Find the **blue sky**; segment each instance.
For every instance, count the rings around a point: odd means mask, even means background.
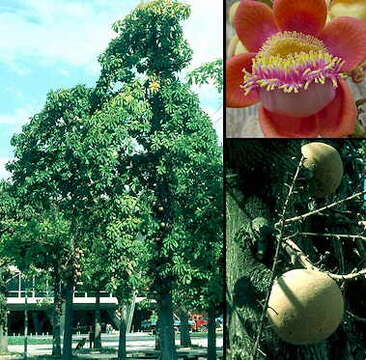
[[[48,90],[74,86],[79,83],[93,85],[98,77],[99,71],[97,57],[107,46],[109,42],[115,35],[111,29],[113,22],[123,17],[138,4],[140,0],[0,0],[0,77],[1,81],[0,94],[0,178],[8,176],[3,165],[13,157],[13,150],[9,143],[13,134],[19,132],[30,116],[42,109]],[[185,34],[195,54],[190,68],[194,68],[205,62],[221,57],[223,48],[222,24],[223,2],[219,0],[184,0],[192,6],[192,17],[184,23]],[[215,127],[222,139],[222,95],[218,94],[212,85],[194,89],[199,93],[202,105],[212,119]]]

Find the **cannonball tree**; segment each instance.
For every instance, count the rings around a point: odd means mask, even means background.
[[[77,86],[72,89],[51,92],[48,96],[46,104],[42,112],[34,116],[21,133],[12,139],[16,150],[16,159],[8,167],[11,173],[14,186],[21,190],[25,201],[37,203],[40,209],[46,210],[55,207],[70,223],[71,239],[70,248],[71,254],[85,243],[84,239],[91,231],[85,224],[93,210],[97,211],[102,198],[107,196],[106,192],[115,186],[123,192],[125,178],[118,173],[116,168],[119,163],[118,154],[128,152],[129,141],[123,128],[125,124],[119,119],[133,119],[138,111],[145,113],[144,107],[135,106],[139,101],[137,96],[129,103],[135,110],[122,106],[119,96],[105,104],[99,104],[102,108],[93,116],[96,111],[95,92],[83,86]],[[72,293],[77,274],[71,269],[70,275],[65,281],[66,307],[63,357],[68,358],[71,353]],[[118,176],[119,184],[113,182]],[[119,170],[124,173],[123,164]],[[87,143],[88,149],[82,148]]]
[[[145,89],[145,96],[150,108],[151,115],[147,122],[147,127],[129,132],[137,142],[139,151],[131,158],[131,167],[129,171],[137,177],[144,194],[140,199],[149,205],[150,210],[142,226],[150,259],[148,271],[152,278],[150,290],[157,301],[159,310],[160,342],[162,359],[175,359],[172,307],[172,291],[178,278],[184,276],[185,243],[187,238],[184,233],[189,227],[188,223],[198,217],[187,205],[202,197],[208,200],[210,191],[200,184],[199,192],[194,192],[196,184],[193,178],[201,174],[220,177],[221,173],[215,165],[220,162],[218,140],[209,118],[200,108],[198,98],[190,89],[190,85],[180,79],[180,72],[189,64],[192,52],[183,36],[181,21],[188,18],[190,12],[189,7],[176,1],[158,0],[141,5],[124,19],[115,23],[114,30],[118,33],[100,59],[103,70],[96,88],[113,90],[137,77],[143,82]],[[207,222],[217,221],[208,217]],[[215,168],[216,172],[206,170]],[[208,176],[204,182],[210,181]]]
[[[180,179],[193,177],[200,173],[205,174],[207,183],[212,176],[220,177],[221,173],[204,169],[216,169],[220,162],[218,141],[209,118],[200,108],[198,97],[192,93],[189,83],[181,80],[180,73],[189,63],[192,52],[183,36],[182,21],[188,18],[190,11],[188,6],[175,1],[157,0],[139,6],[125,18],[115,23],[113,27],[117,34],[99,59],[102,69],[95,88],[91,89],[79,85],[72,89],[55,91],[49,94],[45,108],[31,119],[31,121],[13,141],[17,158],[9,167],[15,184],[24,186],[27,196],[38,201],[46,208],[54,204],[71,223],[71,230],[74,234],[72,248],[81,247],[93,233],[90,221],[94,210],[101,213],[99,219],[103,219],[103,213],[112,198],[112,203],[126,194],[138,199],[139,207],[144,209],[139,218],[140,225],[132,230],[134,234],[141,233],[148,263],[146,278],[151,279],[150,294],[157,299],[160,311],[161,359],[175,359],[171,294],[176,280],[181,276],[184,248],[180,246],[182,224],[192,215],[191,210],[186,210],[186,202],[205,195],[205,185],[200,184],[200,191],[196,194],[193,190],[198,184],[188,181],[179,188]],[[67,320],[64,345],[64,359],[71,355],[71,321],[72,301],[66,306]],[[69,291],[75,282],[73,277],[68,284]],[[189,196],[184,198],[185,189],[189,189]]]

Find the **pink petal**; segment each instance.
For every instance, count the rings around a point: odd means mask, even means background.
[[[350,17],[339,17],[327,25],[320,34],[319,37],[325,44],[328,48],[330,53],[335,56],[342,58],[345,62],[342,68],[342,71],[349,71],[356,67],[366,58],[366,23],[358,19]]]
[[[227,106],[235,108],[240,107],[246,107],[254,104],[260,101],[259,96],[257,91],[252,91],[247,95],[244,94],[244,90],[240,87],[243,83],[244,74],[243,69],[245,69],[250,72],[252,67],[252,60],[254,56],[255,58],[256,53],[245,53],[240,55],[232,57],[226,62],[226,100]]]
[[[272,9],[267,5],[260,2],[249,0],[242,0],[237,10],[234,23],[235,23],[236,31],[241,41],[248,50],[252,52],[256,52],[260,49],[262,45],[267,39],[269,37],[278,32],[278,29],[275,23]]]
[[[276,22],[281,31],[295,31],[316,36],[322,29],[326,23],[327,13],[327,6],[325,0],[274,0],[273,11]]]
[[[270,112],[261,106],[259,117],[260,124],[263,132],[266,137],[298,138],[325,137],[331,137],[335,138],[353,135],[356,123],[357,111],[351,91],[348,85],[345,81],[340,81],[336,92],[336,96],[333,101],[317,114],[301,118],[296,118],[288,116],[280,115]]]
[[[357,110],[351,89],[347,82],[342,80],[339,83],[337,90],[337,96],[332,102],[321,111],[317,115],[320,127],[319,132],[321,137],[340,137],[352,135],[354,134],[357,117]]]

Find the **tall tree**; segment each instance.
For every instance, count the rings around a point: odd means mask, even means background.
[[[111,203],[118,204],[119,196],[125,192],[128,161],[125,155],[135,150],[126,129],[127,124],[131,130],[145,126],[134,119],[149,115],[141,99],[141,88],[133,83],[104,104],[98,102],[96,92],[81,86],[49,93],[45,107],[41,113],[34,116],[29,124],[23,128],[23,132],[12,139],[16,149],[17,159],[9,165],[15,187],[18,187],[23,198],[38,204],[41,209],[47,210],[55,206],[63,217],[69,221],[71,234],[70,253],[74,260],[77,252],[86,242],[85,238],[90,237],[96,224],[102,220],[104,224],[108,224],[108,208]],[[71,355],[72,291],[76,278],[76,271],[73,261],[69,277],[65,279],[66,308],[63,358],[67,358]],[[93,217],[93,213],[99,215]]]
[[[181,21],[189,17],[189,7],[176,1],[156,0],[139,6],[124,19],[115,23],[113,28],[118,35],[99,58],[102,68],[101,75],[94,90],[79,86],[66,90],[53,91],[48,95],[45,107],[13,140],[16,151],[16,160],[9,166],[15,186],[19,187],[22,197],[38,204],[45,211],[55,206],[70,223],[72,255],[96,233],[95,249],[105,247],[97,231],[121,227],[114,239],[120,238],[123,251],[134,251],[137,238],[143,245],[151,293],[158,300],[161,350],[161,359],[176,359],[174,342],[172,291],[179,277],[190,277],[193,270],[184,268],[189,249],[188,242],[193,246],[195,232],[205,227],[192,224],[203,221],[200,212],[207,215],[206,223],[220,224],[216,216],[220,204],[212,199],[222,196],[213,192],[210,186],[211,180],[222,176],[219,169],[221,161],[218,141],[209,118],[200,108],[197,96],[191,92],[189,85],[180,80],[180,73],[189,63],[192,52],[183,36]],[[66,317],[63,358],[71,357],[71,339],[72,289],[75,282],[75,270],[65,285],[66,299]],[[110,264],[123,269],[120,282],[113,284],[116,293],[123,282],[131,292],[136,286],[123,276],[136,266],[124,259]],[[140,211],[138,227],[133,219],[123,217],[137,198]],[[125,208],[120,214],[108,212],[110,206],[118,208],[119,201]],[[130,296],[130,292],[120,296],[122,304]],[[219,238],[213,237],[211,241],[215,244]],[[201,204],[204,211],[195,207]],[[191,216],[202,219],[196,221]],[[110,246],[109,252],[116,249]]]
[[[77,86],[73,89],[53,91],[48,94],[44,109],[33,117],[20,134],[13,137],[12,143],[15,148],[16,159],[8,165],[14,186],[18,188],[20,196],[34,203],[38,203],[40,208],[47,210],[53,208],[57,208],[65,218],[69,220],[72,234],[69,253],[73,254],[76,247],[74,240],[78,239],[77,226],[77,210],[84,201],[87,193],[85,175],[80,167],[80,162],[75,159],[73,145],[68,137],[72,133],[83,128],[81,119],[92,111],[91,100],[91,91],[83,86]],[[63,356],[66,360],[71,357],[72,325],[72,301],[74,281],[74,269],[70,265],[70,276],[65,279],[65,327]]]
[[[33,213],[32,209],[29,207],[22,207],[16,200],[15,194],[10,182],[2,180],[0,183],[0,218],[1,216],[0,225],[0,341],[1,351],[7,351],[7,316],[6,283],[9,278],[14,275],[9,270],[9,266],[16,264],[11,254],[6,250],[7,238],[12,235],[14,231],[14,226],[27,214],[29,215]]]
[[[151,259],[150,271],[153,281],[151,289],[158,301],[161,355],[162,359],[176,359],[174,342],[172,291],[177,278],[185,275],[184,252],[184,243],[187,237],[185,233],[189,226],[188,214],[192,213],[187,205],[193,202],[192,196],[202,196],[202,192],[198,195],[193,194],[197,183],[193,180],[201,174],[206,174],[217,164],[219,154],[218,141],[209,118],[200,108],[197,96],[192,93],[188,85],[179,80],[179,74],[189,63],[192,52],[184,38],[181,21],[189,17],[190,11],[189,7],[176,1],[156,0],[140,6],[124,19],[115,23],[114,30],[119,34],[110,44],[107,50],[100,58],[102,66],[102,75],[97,86],[111,88],[129,81],[137,73],[145,88],[145,95],[150,107],[151,115],[147,127],[133,134],[141,151],[132,158],[132,173],[139,177],[141,187],[150,191],[145,200],[151,207],[151,217],[146,223],[146,241]],[[207,183],[200,183],[203,190]],[[214,176],[222,175],[216,172]]]
[[[101,212],[95,212],[91,219],[92,223],[99,218],[99,223],[95,225],[93,232],[89,234],[93,239],[90,243],[90,250],[85,253],[85,266],[83,279],[87,278],[85,283],[94,284],[94,288],[104,289],[114,294],[118,301],[118,308],[117,310],[120,315],[120,329],[118,359],[125,359],[126,353],[127,309],[133,300],[133,297],[136,292],[140,292],[146,281],[143,277],[143,269],[147,266],[146,261],[144,261],[145,251],[144,241],[138,231],[141,220],[140,217],[143,210],[138,207],[138,203],[136,199],[130,195],[125,195],[115,196],[115,199],[109,199],[108,206],[105,206]]]
[[[61,312],[63,300],[62,281],[71,276],[72,268],[74,262],[70,250],[71,239],[70,222],[64,219],[61,213],[54,208],[45,210],[36,203],[18,195],[24,191],[21,187],[8,183],[3,183],[1,189],[2,203],[3,207],[1,243],[1,255],[8,258],[24,273],[28,273],[31,268],[35,268],[46,271],[49,275],[52,285],[54,298],[53,325],[53,355],[60,356],[61,352],[60,330]]]

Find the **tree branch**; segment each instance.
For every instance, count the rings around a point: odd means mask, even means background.
[[[335,280],[345,280],[343,281],[351,280],[355,280],[361,277],[365,277],[366,279],[366,269],[362,269],[362,270],[343,275],[341,274],[335,274],[328,272],[326,272],[329,276]]]
[[[306,254],[291,240],[289,238],[285,238],[283,242],[283,247],[286,251],[292,258],[295,257],[299,262],[303,266],[307,269],[322,272],[327,274],[327,275],[335,280],[341,280],[345,281],[350,280],[354,280],[360,277],[366,276],[366,269],[365,269],[347,274],[335,274],[321,269],[317,267],[311,262]]]
[[[366,194],[366,190],[357,193],[350,196],[346,198],[327,205],[318,209],[312,211],[289,219],[287,219],[283,222],[287,224],[297,221],[303,220],[308,217],[319,213],[325,210],[329,209],[338,205],[344,202],[348,201],[352,199],[360,196],[364,194]],[[282,220],[281,221],[275,224],[275,226],[281,225],[280,224]]]
[[[366,240],[366,238],[365,236],[357,235],[339,234],[329,233],[318,233],[304,232],[300,232],[296,234],[299,235],[307,236],[326,237],[345,238],[357,239]]]
[[[366,318],[358,317],[360,316],[355,315],[349,311],[347,311],[345,312],[351,316],[351,317],[360,322],[362,322],[366,323]]]
[[[258,353],[259,344],[264,325],[264,322],[269,301],[271,290],[275,279],[278,260],[280,250],[282,243],[283,237],[283,233],[285,222],[285,217],[288,204],[290,199],[300,170],[302,166],[304,157],[302,156],[297,167],[294,177],[284,204],[280,222],[279,221],[280,226],[278,240],[276,247],[273,264],[271,272],[271,277],[270,282],[262,312],[259,325],[256,339],[253,350],[252,359],[256,360]]]
[[[307,269],[321,271],[314,265],[313,265],[308,257],[298,246],[296,246],[298,245],[288,238],[285,238],[282,246],[291,258],[291,262],[295,265],[295,259],[304,267]]]

